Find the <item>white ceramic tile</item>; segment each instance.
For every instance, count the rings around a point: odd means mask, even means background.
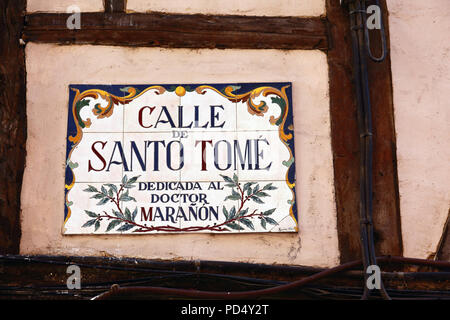
[[[104,233],[110,221],[114,220],[107,217],[108,215],[112,217],[115,216],[113,211],[120,211],[119,208],[121,206],[120,200],[115,202],[109,200],[103,204],[102,200],[105,198],[99,198],[98,194],[102,193],[104,190],[106,195],[110,196],[109,190],[112,188],[102,183],[75,183],[73,187],[68,191],[67,200],[71,213],[70,217],[64,227],[64,234],[71,234]],[[99,223],[99,227],[95,232],[95,223],[89,226],[83,227],[84,224],[90,220],[95,220],[96,218],[87,214],[86,211],[90,211],[90,214],[94,213],[102,217]],[[115,197],[116,193],[112,193],[114,199]],[[97,191],[89,188],[94,187]],[[117,205],[119,202],[119,207]]]
[[[221,175],[233,176],[234,173],[237,173],[233,161],[233,146],[236,136],[236,132],[190,132],[187,138],[180,139],[185,149],[185,164],[181,174],[181,181],[214,181],[221,179]]]
[[[297,224],[296,219],[291,216],[292,215],[287,215],[279,221],[278,221],[277,225],[273,226],[272,224],[270,227],[269,232],[297,232]]]
[[[199,87],[192,86],[193,91],[185,93],[181,98],[181,104],[185,111],[183,114],[183,123],[191,128],[182,129],[189,131],[206,131],[211,132],[236,131],[236,103],[228,99],[212,89],[206,88],[197,92],[195,88]]]
[[[253,132],[238,132],[237,134],[242,157],[245,155],[246,145],[250,151],[249,156],[245,162],[244,169],[241,161],[238,167],[238,175],[241,180],[247,180],[258,181],[262,180],[269,181],[286,179],[285,178],[288,168],[285,163],[290,160],[290,154],[289,150],[286,146],[280,139],[278,131],[257,131]],[[237,159],[239,159],[239,153],[237,153]]]
[[[69,162],[75,177],[75,184],[68,194],[68,202],[71,216],[65,226],[65,234],[88,233],[145,233],[212,232],[217,233],[260,232],[295,232],[295,221],[290,216],[292,192],[285,182],[290,151],[280,139],[278,127],[269,124],[270,116],[279,117],[279,107],[271,102],[271,96],[255,98],[254,103],[265,101],[268,105],[268,112],[261,117],[251,115],[243,104],[239,105],[212,89],[204,87],[202,91],[196,91],[196,85],[179,85],[143,91],[139,97],[124,105],[116,105],[107,118],[99,119],[95,118],[91,110],[97,102],[103,108],[107,102],[94,98],[81,112],[82,119],[91,118],[91,127],[83,129],[82,140],[70,154]],[[105,203],[97,204],[102,199],[90,199],[88,190],[106,194],[111,198]],[[82,227],[90,218],[84,210],[103,215],[99,221],[87,227]],[[256,191],[264,193],[257,195],[261,201],[254,201]],[[225,85],[210,85],[221,90]],[[273,188],[259,189],[270,184]],[[265,229],[260,222],[265,220]],[[139,121],[140,109],[143,116]]]
[[[182,168],[182,160],[180,138],[174,138],[171,132],[154,132],[150,133],[124,133],[124,151],[127,162],[127,170],[123,170],[125,174],[140,175],[139,180],[147,182],[158,181],[179,181]],[[187,152],[185,148],[183,146],[183,152]]]
[[[281,110],[280,106],[276,103],[272,102],[272,98],[277,98],[277,95],[271,94],[265,97],[261,93],[260,95],[251,100],[255,105],[265,104],[267,109],[266,113],[256,113],[251,109],[249,100],[244,102],[242,101],[237,103],[237,111],[238,115],[237,120],[237,130],[241,131],[268,130],[274,131],[278,131],[278,126],[270,123],[271,116],[272,117],[277,120],[281,115]]]
[[[130,190],[130,193],[137,201],[132,203],[130,209],[137,208],[137,215],[135,221],[140,227],[134,228],[135,234],[137,229],[147,233],[176,232],[173,228],[180,228],[180,222],[178,217],[177,219],[177,214],[180,201],[180,195],[181,191],[178,186],[179,181],[152,181],[154,182],[142,181],[139,179],[137,182],[137,187]],[[128,204],[124,202],[123,205]]]
[[[113,105],[109,107],[111,111],[105,114],[105,116],[98,116],[94,113],[96,109],[101,110],[100,108],[107,108],[109,102],[105,100],[99,96],[97,99],[87,97],[83,100],[89,100],[89,104],[82,108],[80,112],[80,116],[82,120],[90,122],[90,126],[86,126],[83,130],[84,133],[99,132],[122,132],[123,126],[124,108],[122,104]]]
[[[180,212],[184,212],[184,217],[181,221],[182,228],[190,228],[188,232],[211,233],[229,233],[235,229],[225,226],[227,220],[223,210],[224,206],[229,213],[234,206],[234,212],[237,212],[239,205],[239,201],[227,199],[227,196],[232,194],[232,188],[226,186],[227,183],[223,179],[220,181],[200,182],[196,184],[196,190],[189,192],[186,199],[191,201],[184,201],[180,203]],[[238,188],[234,188],[236,192]]]
[[[291,213],[292,200],[295,200],[294,195],[285,181],[252,181],[240,180],[241,189],[246,190],[245,195],[243,209],[247,211],[246,215],[248,220],[252,222],[253,230],[239,222],[244,228],[243,232],[262,232],[273,231],[275,227],[279,227],[279,222]],[[283,225],[284,231],[295,231],[295,222],[291,217],[290,221],[285,221]],[[249,185],[250,192],[246,189],[245,185]]]
[[[73,163],[72,167],[75,177],[75,182],[117,182],[122,180],[122,165],[113,163],[114,161],[118,162],[122,162],[119,150],[123,141],[123,137],[122,133],[84,133],[80,142],[73,150],[69,160]]]
[[[163,94],[157,89],[149,89],[133,100],[129,103],[125,105],[124,128],[124,132],[157,132],[177,130],[179,122],[178,118],[180,101],[180,97],[173,91],[171,92],[163,88]]]

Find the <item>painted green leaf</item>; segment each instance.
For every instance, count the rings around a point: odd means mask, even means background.
[[[107,194],[107,190],[106,190],[105,186],[102,186],[101,188],[101,192],[106,195]]]
[[[127,231],[133,228],[134,227],[135,227],[134,225],[130,224],[125,224],[118,229],[116,230],[122,232],[124,231]]]
[[[98,193],[90,197],[92,199],[102,199],[106,196],[101,193]]]
[[[110,199],[106,197],[104,198],[97,203],[98,206],[103,205],[110,201]]]
[[[238,196],[240,199],[240,194],[234,189],[232,189],[232,196]]]
[[[252,200],[256,202],[256,203],[263,204],[264,202],[256,196],[254,196],[253,195]]]
[[[267,223],[275,225],[278,225],[278,223],[273,219],[269,217],[265,217],[265,219],[267,222]]]
[[[121,195],[119,199],[121,201],[131,201],[131,198],[129,197],[129,193],[127,189],[126,192]]]
[[[126,185],[124,184],[126,184],[128,180],[127,175],[124,175],[123,179],[122,177],[122,184]]]
[[[91,211],[85,210],[85,213],[89,216],[94,218],[98,217],[98,214],[95,213]]]
[[[230,214],[229,217],[230,220],[235,218],[236,213],[236,209],[235,206],[233,206],[230,211],[229,214]]]
[[[141,175],[133,177],[132,178],[128,180],[127,184],[129,185],[135,183],[140,176]]]
[[[264,216],[268,216],[272,214],[276,209],[277,208],[273,208],[273,209],[268,210],[262,213]]]
[[[97,220],[95,223],[95,230],[93,231],[97,231],[98,230],[100,226],[100,222]]]
[[[261,221],[261,225],[264,230],[266,229],[266,220],[264,219],[259,220]]]
[[[248,211],[249,208],[245,208],[247,209],[242,210],[239,212],[238,217],[241,217],[246,215]]]
[[[88,187],[82,191],[91,192],[98,192],[97,188],[90,185],[88,185]]]
[[[111,184],[106,184],[106,186],[112,189],[114,193],[117,193],[118,191],[117,187],[115,186],[117,185]]]
[[[274,186],[273,187],[272,183],[267,184],[266,186],[264,186],[263,190],[275,190],[278,188]]]
[[[238,181],[238,177],[235,172],[233,175],[233,180],[237,185]]]
[[[261,191],[260,191],[256,193],[256,196],[261,197],[267,197],[270,195],[265,192]]]
[[[120,220],[116,220],[118,219],[111,221],[108,225],[106,231],[107,232],[108,232],[117,226],[121,223],[123,222]]]
[[[225,201],[228,200],[240,200],[240,198],[241,198],[239,194],[235,195],[232,195],[228,196],[224,199]]]
[[[96,219],[93,219],[89,220],[84,224],[82,226],[83,228],[91,226],[97,221]]]
[[[254,182],[248,182],[246,183],[245,183],[243,188],[243,192],[247,191],[253,183]]]
[[[234,184],[233,180],[229,177],[224,175],[219,175],[225,180],[223,181],[229,182]]]
[[[254,227],[252,221],[246,218],[241,218],[243,219],[239,219],[238,221],[248,227],[252,230],[254,230]]]
[[[224,205],[223,208],[223,212],[225,216],[227,222],[229,219],[229,214],[226,208],[225,207]]]
[[[136,215],[137,217],[137,213],[138,211],[136,206],[132,214],[132,219],[130,220],[135,221]]]
[[[127,208],[125,208],[125,218],[128,220],[132,220],[131,213],[129,209]]]
[[[121,219],[125,219],[125,218],[121,212],[113,210],[114,211],[112,211],[115,216]]]
[[[123,195],[120,197],[120,201],[129,202],[127,201],[132,201],[136,202],[136,199],[134,197],[126,196],[128,195]]]
[[[226,223],[226,227],[228,227],[235,230],[243,230],[245,229],[238,224],[234,222],[232,222],[227,224]]]

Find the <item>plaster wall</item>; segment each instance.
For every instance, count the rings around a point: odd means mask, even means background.
[[[198,259],[305,265],[327,267],[337,265],[339,260],[330,131],[327,60],[325,53],[318,51],[245,50],[132,48],[82,45],[67,46],[29,43],[26,48],[28,133],[26,166],[23,183],[22,198],[22,227],[21,254],[101,255],[110,256],[127,256],[151,259]],[[295,155],[297,178],[296,188],[299,217],[299,233],[222,234],[104,235],[63,236],[61,231],[64,218],[64,178],[69,84],[141,84],[249,82],[278,82],[291,81],[293,85],[294,125],[295,131]]]
[[[426,258],[436,251],[449,210],[450,202],[450,66],[450,43],[449,39],[450,29],[450,2],[446,0],[423,1],[419,0],[388,0],[394,101],[400,199],[400,205],[404,255],[409,257]]]
[[[271,16],[318,16],[324,14],[325,10],[325,0],[280,0],[276,1],[270,0],[230,0],[226,1],[214,0],[192,0],[188,1],[180,0],[172,0],[168,1],[162,0],[127,0],[127,10],[140,12],[153,11],[175,13],[196,14],[194,13],[211,14],[254,15]]]

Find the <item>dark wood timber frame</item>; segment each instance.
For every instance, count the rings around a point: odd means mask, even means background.
[[[69,14],[36,13],[27,15],[23,37],[25,41],[42,42],[47,43],[119,45],[124,46],[140,46],[182,48],[234,48],[263,49],[267,48],[284,49],[320,49],[324,50],[328,48],[326,23],[324,19],[316,18],[289,18],[267,17],[225,16],[199,15],[188,15],[153,13],[87,13],[81,14],[81,28],[77,30],[68,30],[66,24]]]
[[[330,102],[332,142],[334,166],[339,242],[340,253],[342,262],[353,260],[361,255],[359,233],[359,193],[355,190],[359,189],[359,138],[355,89],[353,85],[351,36],[350,32],[348,11],[341,9],[338,4],[339,1],[327,0],[327,17],[329,22],[331,43],[328,52],[328,57],[330,81]],[[369,62],[368,67],[370,91],[372,104],[374,155],[373,162],[373,217],[376,254],[402,255],[402,242],[400,220],[395,131],[394,122],[390,54],[382,63]],[[380,1],[383,8],[388,50],[389,50],[389,28],[386,1]],[[374,51],[379,53],[380,45],[379,41],[372,41]]]
[[[25,165],[27,125],[26,112],[26,83],[24,47],[20,45],[19,40],[21,36],[26,0],[10,0],[0,2],[0,134],[0,253],[18,253],[21,235],[20,222],[20,198],[22,181]]]
[[[326,0],[327,16],[310,18],[296,17],[263,17],[241,16],[197,15],[151,13],[126,13],[126,0],[104,0],[105,12],[93,13],[81,13],[81,30],[68,30],[65,23],[70,14],[43,13],[25,14],[25,0],[0,1],[0,58],[2,62],[0,66],[0,119],[1,123],[0,166],[2,183],[0,187],[0,253],[18,253],[20,236],[20,196],[25,160],[26,123],[25,94],[26,90],[24,48],[18,41],[45,43],[167,47],[173,48],[268,49],[309,50],[316,49],[323,50],[328,56],[330,83],[330,107],[339,243],[341,263],[361,257],[359,229],[359,141],[352,69],[352,55],[348,12],[341,7],[338,0]],[[396,157],[396,144],[393,111],[390,57],[380,64],[369,63],[369,72],[373,110],[374,144],[375,153],[373,166],[374,182],[374,222],[377,254],[402,255],[402,249]],[[384,7],[386,13],[386,1],[381,1]],[[385,21],[388,36],[387,14]],[[373,41],[375,51],[378,41]]]

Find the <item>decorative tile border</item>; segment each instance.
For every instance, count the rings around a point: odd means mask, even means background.
[[[69,90],[69,109],[67,139],[64,234],[121,233],[213,232],[220,233],[249,232],[294,232],[298,230],[295,191],[294,143],[291,83],[238,83],[230,84],[120,85],[70,85]]]

